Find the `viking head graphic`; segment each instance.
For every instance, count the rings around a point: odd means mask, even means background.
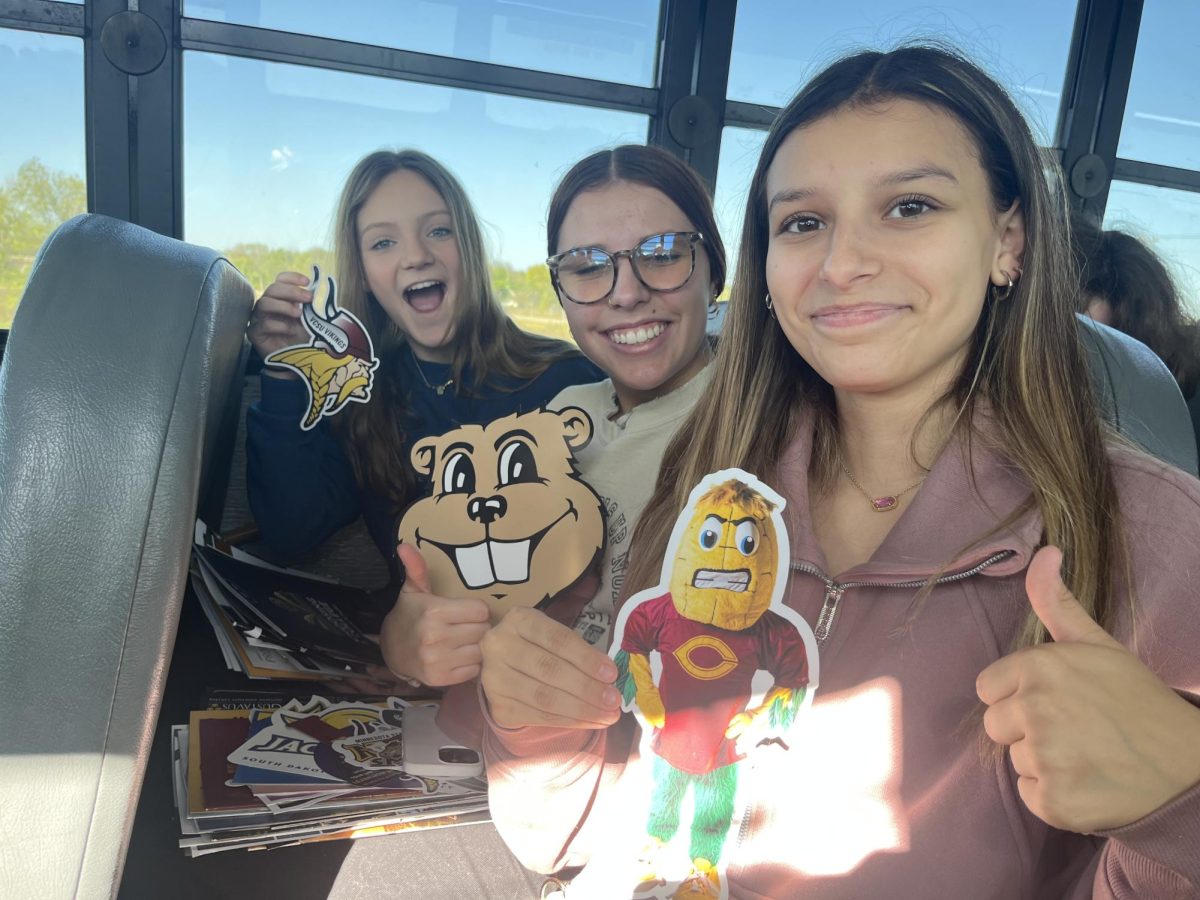
[[[264,359],[265,364],[289,369],[299,375],[307,385],[310,397],[309,408],[300,425],[303,430],[310,430],[322,417],[334,414],[350,402],[369,402],[374,371],[379,363],[374,355],[371,339],[360,321],[349,312],[336,306],[336,285],[333,277],[327,277],[328,290],[323,317],[316,312],[316,297],[312,303],[303,305],[303,322],[312,339],[311,343],[284,348]],[[320,286],[320,269],[314,265],[312,283],[314,291]]]

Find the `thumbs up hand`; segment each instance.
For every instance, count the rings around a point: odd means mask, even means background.
[[[1200,781],[1200,712],[1168,687],[1090,617],[1061,580],[1062,551],[1046,546],[1036,553],[1026,573],[1026,591],[1032,608],[1055,642],[1017,651],[990,665],[978,676],[976,690],[985,705],[984,728],[991,740],[1008,747],[1022,801],[1035,815],[1054,827],[1084,833],[1120,827],[1141,818]]]
[[[380,637],[381,651],[390,671],[403,678],[414,677],[426,685],[447,686],[467,681],[479,675],[482,657],[480,642],[489,629],[489,609],[484,601],[473,598],[445,598],[433,594],[425,561],[417,548],[407,544],[399,544],[398,555],[406,573],[405,582],[394,607],[384,620]]]

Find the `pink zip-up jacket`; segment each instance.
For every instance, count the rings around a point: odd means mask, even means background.
[[[748,811],[722,852],[732,898],[1122,898],[1200,898],[1200,784],[1138,821],[1099,835],[1081,835],[1052,829],[1023,806],[1007,756],[985,752],[975,686],[978,673],[1008,652],[1030,609],[1024,590],[1024,573],[1043,528],[1036,510],[966,553],[961,548],[990,530],[1031,495],[1019,472],[974,440],[974,487],[961,443],[951,442],[871,560],[830,579],[808,515],[807,475],[811,442],[811,422],[782,456],[776,487],[785,498],[793,567],[785,601],[810,623],[819,640],[819,684],[812,708],[802,713],[787,736],[788,749],[760,746],[739,775],[739,797]],[[512,851],[530,868],[547,873],[584,864],[616,829],[645,827],[621,814],[621,776],[637,735],[634,721],[628,716],[607,730],[503,729],[490,720],[484,736],[493,818]],[[1120,617],[1115,633],[1167,684],[1193,703],[1200,703],[1200,481],[1141,454],[1118,449],[1111,453],[1135,582],[1136,615]],[[913,606],[914,594],[931,574],[945,570],[923,605]]]

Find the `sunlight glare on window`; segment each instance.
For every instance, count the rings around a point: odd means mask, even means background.
[[[1190,169],[1200,169],[1200,41],[1200,5],[1193,0],[1157,0],[1144,5],[1117,156],[1124,158]]]
[[[936,5],[892,0],[849,0],[837,3],[780,3],[773,0],[738,0],[727,96],[733,100],[782,106],[808,78],[842,54],[859,49],[889,49],[902,42],[929,38],[950,42],[998,78],[1030,118],[1038,140],[1050,146],[1053,142],[1077,5],[1071,0],[1012,0],[1003,4],[983,4],[966,0]]]
[[[317,0],[262,0],[253,4],[235,0],[186,0],[183,11],[186,16],[447,56],[603,80],[649,86],[653,80],[657,49],[659,3],[655,0],[618,0],[599,4],[585,0],[557,0],[553,3],[531,3],[520,0],[407,0],[403,4],[387,0],[364,0],[340,6],[337,15],[330,16],[328,3]]]

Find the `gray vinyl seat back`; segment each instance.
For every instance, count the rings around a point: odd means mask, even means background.
[[[1125,437],[1151,454],[1193,475],[1199,474],[1196,439],[1188,409],[1175,378],[1160,358],[1143,343],[1117,330],[1080,315],[1078,319],[1080,337],[1086,351],[1094,389],[1104,417]]]
[[[152,739],[186,581],[196,504],[207,461],[216,457],[217,427],[226,404],[238,402],[244,330],[253,301],[252,289],[220,255],[105,216],[84,215],[64,224],[47,239],[35,262],[14,321],[0,372],[0,735],[0,895],[12,897],[114,897]]]

